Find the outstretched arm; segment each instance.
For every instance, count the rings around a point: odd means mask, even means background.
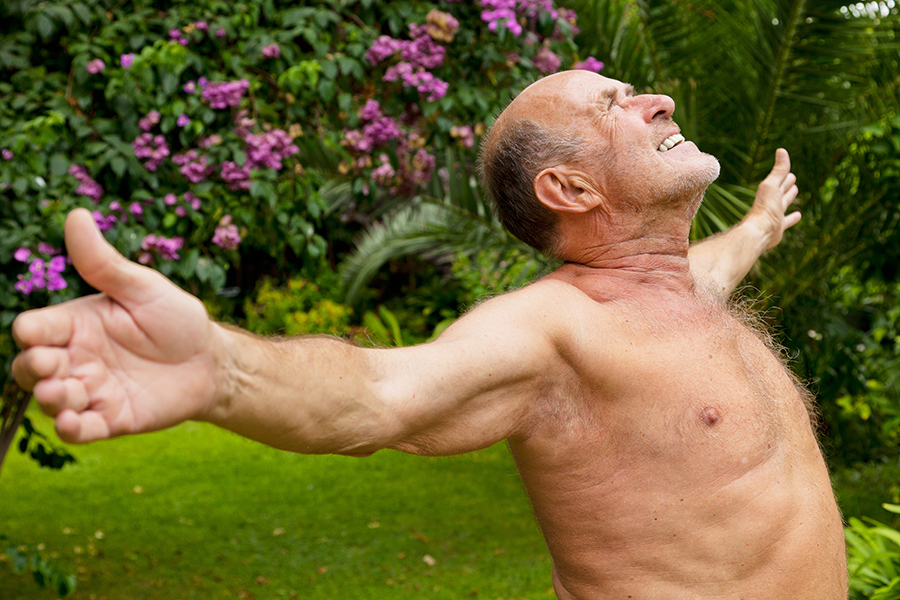
[[[87,282],[104,293],[21,314],[13,325],[14,338],[23,350],[13,363],[13,374],[24,388],[32,390],[43,411],[54,417],[60,438],[75,443],[161,429],[190,419],[207,421],[279,448],[308,453],[367,454],[388,446],[415,453],[442,454],[478,449],[526,430],[532,398],[545,391],[538,383],[547,364],[559,359],[552,343],[525,304],[511,295],[484,304],[448,329],[435,343],[415,347],[387,350],[362,349],[330,337],[309,337],[274,341],[210,321],[203,305],[155,271],[126,260],[103,239],[87,210],[73,211],[66,223],[66,241],[72,262]]]
[[[762,253],[776,246],[781,241],[784,231],[800,221],[800,212],[785,214],[789,206],[797,196],[796,176],[791,172],[790,159],[787,150],[777,149],[775,159],[775,164],[767,177],[759,185],[753,206],[741,222],[726,232],[706,239],[692,246],[689,252],[691,269],[696,278],[726,297],[746,275]]]

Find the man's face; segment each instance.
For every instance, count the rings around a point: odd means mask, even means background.
[[[662,95],[636,95],[630,85],[585,71],[569,71],[546,78],[535,84],[534,90],[553,110],[552,125],[570,128],[573,118],[584,137],[586,168],[596,178],[598,187],[607,197],[630,205],[683,204],[688,201],[696,206],[703,191],[719,174],[719,162],[710,155],[700,152],[694,143],[684,139],[672,118],[675,107],[672,99]]]

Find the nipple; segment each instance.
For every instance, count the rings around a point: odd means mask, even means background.
[[[720,418],[718,411],[712,407],[707,407],[702,410],[701,414],[701,418],[704,423],[710,427],[715,425],[719,422]]]

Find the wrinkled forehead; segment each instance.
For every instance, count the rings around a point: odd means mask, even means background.
[[[598,104],[608,104],[610,98],[622,93],[627,93],[631,86],[618,81],[587,71],[567,71],[546,77],[532,84],[519,94],[501,115],[502,118],[514,120],[532,119],[551,127],[568,125],[584,117],[589,118],[594,115]]]

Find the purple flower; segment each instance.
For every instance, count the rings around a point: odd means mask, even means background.
[[[207,22],[205,21],[198,21],[194,23],[195,28],[201,31],[207,31],[209,27]]]
[[[537,53],[532,61],[535,68],[545,73],[555,73],[559,68],[562,60],[546,46],[543,46]]]
[[[90,177],[85,167],[77,164],[71,164],[68,173],[76,178],[80,184],[75,193],[79,195],[84,195],[90,197],[95,203],[99,201],[102,196],[104,191],[100,185]]]
[[[91,74],[96,74],[102,72],[105,68],[105,63],[100,59],[94,59],[89,62],[86,66],[86,71]]]
[[[38,247],[38,251],[41,253],[52,256],[61,252],[56,248],[44,242],[39,242]]]
[[[371,176],[373,180],[383,186],[386,186],[395,175],[396,173],[389,160],[389,157],[385,154],[381,154],[379,159],[382,163],[371,171]]]
[[[220,27],[216,30],[215,35],[215,36],[220,38],[224,37],[228,34],[227,33],[225,29]]]
[[[510,7],[503,6],[494,10],[486,10],[481,12],[481,19],[488,23],[489,30],[496,32],[501,25],[505,27],[516,36],[521,35],[523,29],[516,19],[515,11]],[[487,5],[483,0],[482,5]],[[498,6],[499,2],[494,4]]]
[[[29,295],[33,289],[33,285],[31,281],[24,279],[20,279],[14,286],[16,290],[25,295]]]
[[[262,47],[261,52],[262,56],[266,58],[276,58],[280,56],[280,48],[277,43],[273,43]]]
[[[177,196],[172,193],[170,193],[165,195],[164,199],[164,203],[168,206],[172,206],[176,204],[177,200]]]
[[[225,215],[220,221],[218,228],[217,226],[212,242],[224,249],[229,250],[235,249],[241,241],[237,226],[233,224],[231,215]]]
[[[186,210],[184,206],[177,206],[174,210],[175,214],[179,217],[185,217],[186,215]]]
[[[0,157],[1,155],[4,160],[10,160],[13,158],[14,154],[11,150],[3,148],[0,152]]]
[[[244,94],[249,88],[249,81],[244,79],[222,82],[211,82],[201,79],[199,82],[202,90],[201,97],[209,102],[211,108],[218,109],[223,109],[239,105]]]
[[[469,148],[473,147],[474,143],[474,133],[472,127],[467,125],[463,126],[453,126],[450,131],[451,137],[458,139],[461,144],[466,147]]]
[[[221,144],[223,140],[220,134],[215,133],[207,137],[200,140],[199,145],[202,148],[206,148],[212,146]]]
[[[155,125],[159,123],[161,116],[159,112],[154,110],[149,113],[143,118],[139,120],[139,127],[144,131],[148,131]]]
[[[585,70],[599,73],[604,67],[604,63],[593,57],[589,56],[583,61],[578,62],[573,65],[571,69],[578,70]]]
[[[105,231],[111,228],[119,220],[116,216],[111,214],[105,217],[100,211],[93,211],[92,215],[93,215],[95,222],[97,226],[100,231]]]
[[[61,256],[55,256],[48,262],[47,268],[50,273],[60,273],[65,270],[66,266],[66,261],[65,257]]]
[[[43,276],[45,269],[45,260],[37,258],[30,263],[29,268],[30,272],[37,276]]]
[[[177,28],[173,28],[169,30],[168,34],[171,39],[178,39],[182,34],[181,30]]]
[[[247,157],[247,166],[254,168],[269,168],[277,171],[282,168],[282,161],[288,157],[299,152],[299,148],[292,143],[292,139],[288,133],[279,129],[274,129],[268,132],[256,134],[246,134],[244,138],[247,145],[245,149]]]
[[[132,65],[136,55],[132,53],[126,54],[121,54],[120,59],[121,66],[125,69],[129,69]]]
[[[199,156],[195,150],[191,150],[184,154],[177,155],[173,157],[173,161],[180,166],[179,170],[186,179],[193,183],[198,183],[206,179],[213,173],[214,169],[213,165],[207,163],[207,156]]]
[[[142,133],[132,143],[137,158],[144,158],[149,159],[143,164],[149,171],[156,171],[161,164],[170,154],[165,138],[161,135],[154,136],[149,133]]]
[[[56,274],[51,274],[47,281],[47,287],[46,285],[48,291],[56,291],[67,288],[67,281],[63,278]]]
[[[191,192],[186,192],[184,195],[184,200],[190,205],[193,210],[200,210],[201,202],[199,198]]]
[[[366,57],[369,62],[374,65],[388,58],[400,50],[403,46],[403,42],[389,37],[390,36],[382,35],[375,40],[366,53]]]
[[[235,162],[229,161],[223,161],[220,172],[222,180],[229,184],[229,188],[234,191],[245,190],[249,190],[251,182],[250,179],[250,165],[246,163],[243,167],[239,167]]]
[[[151,234],[142,239],[141,248],[146,252],[156,252],[162,258],[166,260],[176,260],[180,258],[178,252],[183,246],[183,238],[177,237],[169,239],[161,236]]]
[[[28,262],[31,255],[31,251],[24,247],[20,247],[15,251],[14,256],[15,260],[19,262]]]
[[[365,122],[372,121],[382,116],[379,102],[373,99],[369,99],[361,109],[360,109],[358,114],[361,120]]]
[[[139,203],[135,202],[129,206],[129,212],[134,215],[138,216],[142,215],[143,211],[142,207]]]
[[[196,83],[192,80],[186,83],[183,87],[184,92],[190,94],[194,94],[198,90]]]
[[[191,121],[189,117],[185,114],[183,113],[177,118],[176,123],[176,125],[180,127],[184,127],[188,125]]]

